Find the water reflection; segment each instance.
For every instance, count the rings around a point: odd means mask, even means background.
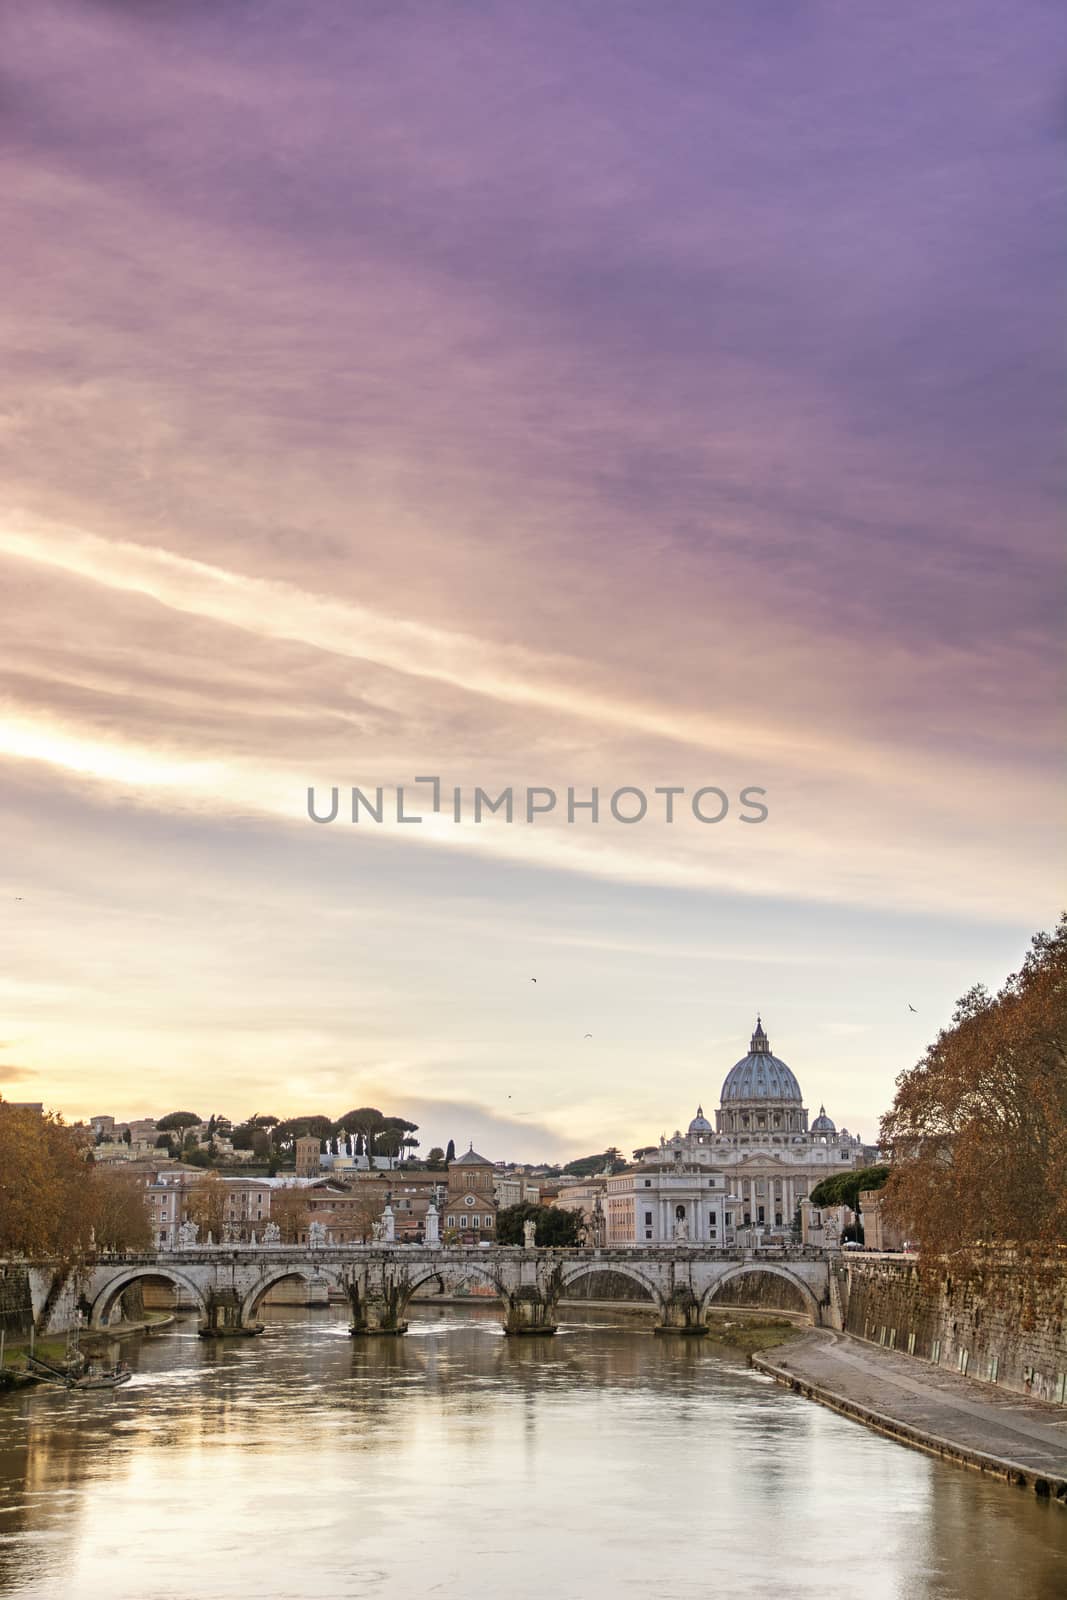
[[[273,1309],[263,1338],[216,1345],[199,1341],[191,1321],[122,1349],[136,1371],[132,1384],[112,1393],[23,1392],[0,1403],[0,1591],[36,1600],[258,1595],[273,1600],[414,1593],[467,1600],[494,1594],[596,1600],[602,1595],[823,1597],[859,1584],[867,1600],[1000,1600],[1009,1593],[1047,1600],[1067,1594],[1067,1515],[1060,1509],[906,1450],[781,1390],[708,1345],[604,1325],[593,1312],[547,1341],[503,1339],[493,1308],[421,1307],[407,1338],[352,1341],[342,1312]]]

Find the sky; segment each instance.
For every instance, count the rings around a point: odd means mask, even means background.
[[[403,3],[37,0],[7,9],[0,66],[0,185],[6,201],[0,388],[0,797],[0,1094],[87,1115],[332,1113],[369,1103],[419,1122],[423,1150],[450,1137],[495,1159],[553,1159],[644,1143],[712,1107],[759,1014],[810,1106],[871,1141],[898,1073],[915,1062],[974,982],[997,986],[1063,905],[1062,566],[1067,27],[1052,0],[661,4],[617,0]],[[382,785],[383,821],[350,821],[350,789]],[[472,816],[474,790],[511,787],[517,814]],[[641,822],[617,822],[608,801],[623,786],[649,797]],[[698,821],[690,797],[705,786],[726,796],[722,821]],[[764,790],[765,821],[742,821],[744,788]],[[544,786],[557,807],[525,821],[525,794]],[[598,789],[600,816],[566,808]],[[684,791],[667,823],[662,787]]]

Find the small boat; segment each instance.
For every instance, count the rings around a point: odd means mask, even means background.
[[[130,1381],[132,1377],[132,1370],[124,1363],[117,1363],[114,1367],[97,1372],[91,1370],[82,1376],[68,1381],[68,1388],[78,1390],[112,1389]]]

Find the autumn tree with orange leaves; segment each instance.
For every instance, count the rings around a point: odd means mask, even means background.
[[[899,1076],[894,1104],[881,1123],[880,1140],[891,1156],[891,1170],[885,1193],[885,1206],[927,1257],[986,1245],[1050,1246],[1067,1243],[1067,918],[1064,914],[1054,932],[1036,934],[1021,970],[1011,975],[994,997],[977,985],[959,1000],[951,1027],[942,1031],[919,1063]]]
[[[0,1254],[72,1262],[97,1248],[136,1249],[149,1246],[151,1234],[142,1190],[130,1176],[93,1165],[83,1131],[66,1125],[60,1117],[0,1101]]]

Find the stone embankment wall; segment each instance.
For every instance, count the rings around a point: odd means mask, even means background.
[[[26,1267],[15,1265],[0,1266],[0,1326],[9,1338],[16,1338],[28,1335],[33,1319],[33,1308],[29,1272]]]
[[[839,1305],[842,1325],[848,1333],[1015,1391],[1060,1404],[1067,1403],[1067,1250],[1047,1257],[997,1250],[966,1266],[947,1258],[925,1272],[915,1261],[889,1257],[842,1257],[832,1265],[833,1295]]]

